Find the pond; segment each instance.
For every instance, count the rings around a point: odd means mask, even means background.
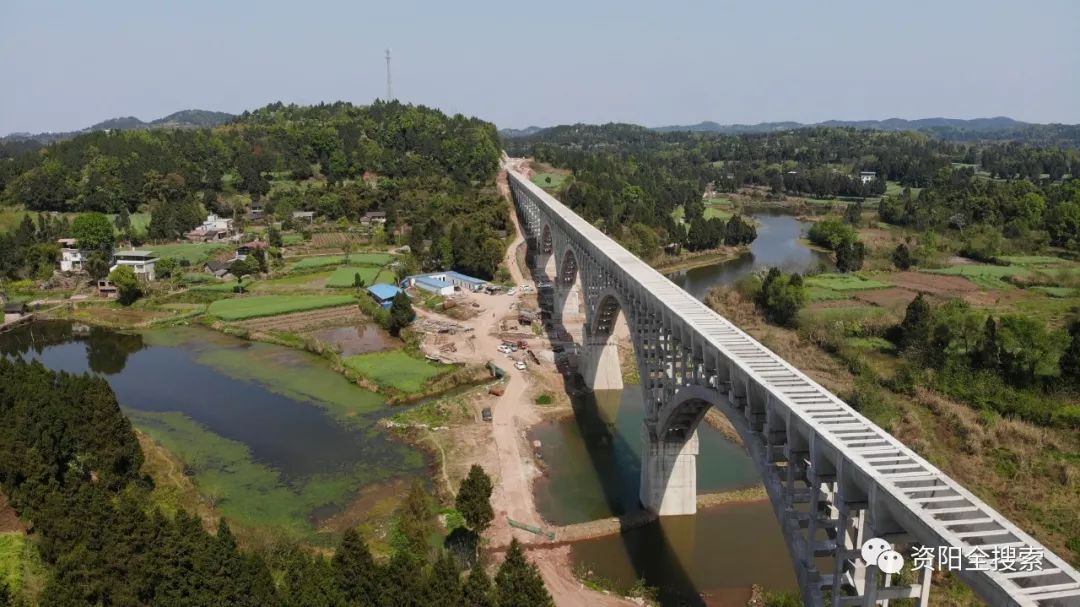
[[[802,240],[802,236],[811,224],[786,214],[758,212],[750,215],[757,225],[757,237],[750,247],[750,251],[736,259],[668,274],[669,279],[697,298],[703,299],[710,288],[734,284],[739,278],[754,272],[772,267],[777,267],[786,271],[806,272],[817,268],[823,264],[828,268],[834,267],[830,255],[809,248]]]
[[[202,328],[180,328],[128,333],[56,321],[32,323],[0,337],[0,353],[38,360],[50,368],[76,373],[100,373],[111,385],[123,410],[137,427],[183,460],[202,492],[211,497],[219,511],[242,525],[274,527],[300,537],[327,536],[319,528],[320,521],[345,507],[359,490],[377,482],[424,474],[424,458],[420,452],[390,438],[375,425],[384,412],[383,398],[352,384],[314,355],[283,347],[244,341]]]
[[[398,348],[402,346],[402,342],[374,323],[370,322],[365,324],[319,329],[309,334],[316,339],[332,346],[336,346],[342,356],[349,356]]]

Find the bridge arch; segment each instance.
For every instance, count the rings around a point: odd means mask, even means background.
[[[573,247],[567,245],[559,254],[558,270],[555,280],[555,298],[554,303],[556,318],[565,325],[568,320],[578,318],[582,302],[581,276],[578,259]]]
[[[597,297],[598,304],[587,309],[587,321],[584,333],[584,338],[582,374],[586,384],[595,390],[620,389],[624,387],[621,359],[618,347],[620,337],[630,338],[634,333],[631,317],[626,313],[626,306],[621,295],[615,290],[609,288],[603,290]],[[636,357],[638,348],[635,343],[635,363],[640,371],[640,359]]]
[[[685,386],[678,391],[670,402],[664,403],[659,412],[656,427],[657,438],[664,440],[687,440],[695,433],[698,425],[712,406],[724,406],[727,402],[727,398],[716,389],[699,385]]]

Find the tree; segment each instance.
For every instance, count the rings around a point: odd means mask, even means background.
[[[535,565],[527,561],[519,542],[514,537],[507,551],[505,559],[498,569],[495,580],[495,598],[499,607],[554,607],[554,602],[544,586],[543,581]]]
[[[283,238],[280,230],[273,226],[271,226],[268,231],[268,242],[271,247],[280,248],[283,246]]]
[[[765,314],[766,318],[772,322],[785,326],[794,326],[798,313],[806,301],[806,294],[801,276],[796,273],[786,275],[777,268],[771,268],[762,282],[755,301]]]
[[[725,227],[724,240],[724,244],[731,246],[747,245],[751,243],[755,240],[757,235],[755,226],[752,221],[747,221],[740,215],[733,215],[728,221]]]
[[[388,324],[387,328],[391,335],[396,336],[415,319],[415,314],[409,296],[403,291],[399,291],[393,298],[389,314]]]
[[[494,518],[494,513],[490,501],[493,488],[491,480],[481,466],[473,464],[466,478],[462,482],[455,501],[455,508],[461,513],[469,527],[473,529],[477,534],[482,534]]]
[[[363,278],[359,272],[355,272],[353,279],[353,287],[358,290],[362,289],[366,286],[365,282]]]
[[[905,243],[900,243],[893,252],[892,257],[892,261],[895,267],[900,270],[908,270],[913,264],[912,256],[909,249]]]
[[[118,301],[125,306],[130,305],[142,295],[141,285],[133,269],[127,265],[120,265],[109,274],[109,280],[118,288]]]
[[[865,248],[863,243],[853,239],[846,239],[836,248],[835,253],[837,270],[840,272],[846,272],[857,271],[862,268],[865,256]]]
[[[179,264],[175,258],[166,257],[158,260],[155,265],[155,273],[158,277],[165,278],[170,278],[176,273],[179,268]]]
[[[105,278],[109,272],[109,266],[108,259],[103,252],[95,251],[90,254],[84,264],[84,269],[92,279],[97,280]]]
[[[1066,331],[1069,340],[1061,359],[1060,366],[1063,379],[1069,381],[1075,385],[1080,386],[1080,318],[1071,321],[1068,326]]]
[[[456,563],[449,553],[444,550],[440,552],[427,577],[424,592],[425,596],[424,605],[434,607],[460,607],[463,599],[463,592],[459,569]]]
[[[122,233],[127,233],[131,228],[130,214],[126,206],[122,206],[117,216],[115,222],[116,228]]]
[[[114,242],[114,227],[111,221],[104,215],[100,213],[87,213],[76,218],[72,224],[72,236],[78,240],[79,247],[85,250],[100,251],[104,253],[111,253]]]
[[[1000,364],[1000,346],[997,334],[997,324],[992,316],[988,316],[985,323],[983,339],[975,362],[978,367],[989,370],[997,371]]]
[[[471,570],[464,584],[463,591],[463,596],[461,604],[464,607],[495,607],[495,603],[492,594],[492,586],[491,581],[484,569],[478,562]]]
[[[378,597],[380,572],[363,537],[354,529],[348,529],[344,533],[340,544],[331,561],[339,588],[350,605],[374,605]]]
[[[1060,372],[1059,362],[1066,345],[1063,333],[1048,333],[1044,324],[1033,318],[1017,315],[1006,315],[1001,317],[1000,324],[997,331],[1002,375],[1012,384],[1019,387],[1032,386],[1038,381],[1057,376]]]
[[[929,341],[932,318],[931,308],[923,294],[919,293],[907,306],[904,318],[898,328],[898,346],[901,351],[915,351],[925,346]]]
[[[845,223],[855,227],[858,227],[861,221],[862,205],[860,202],[852,202],[845,208],[844,219]]]

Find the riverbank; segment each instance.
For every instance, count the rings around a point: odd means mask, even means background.
[[[714,249],[692,252],[686,252],[675,255],[664,255],[650,264],[653,268],[662,273],[668,273],[692,269],[717,264],[736,259],[750,252],[750,246],[729,247],[725,246]]]

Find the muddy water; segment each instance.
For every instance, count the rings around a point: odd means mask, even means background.
[[[549,473],[534,483],[538,511],[547,521],[561,525],[577,523],[639,510],[641,438],[640,433],[644,417],[641,390],[635,385],[624,390],[598,392],[574,398],[575,416],[542,423],[531,428],[530,439],[542,442],[539,451]],[[701,493],[746,487],[757,483],[758,477],[753,463],[741,448],[728,441],[716,430],[704,424],[699,427],[698,488]]]
[[[311,336],[325,343],[339,347],[341,355],[348,356],[380,351],[396,348],[402,345],[401,341],[393,337],[387,332],[373,323],[367,323],[362,325],[329,328],[311,332]]]
[[[701,300],[710,288],[732,284],[745,275],[770,267],[777,267],[786,271],[806,272],[823,264],[831,269],[834,265],[829,255],[810,249],[801,241],[802,235],[810,226],[809,222],[800,221],[789,215],[770,213],[756,213],[751,215],[757,225],[757,238],[751,245],[749,252],[734,260],[673,273],[666,276],[673,282]]]
[[[123,333],[97,328],[74,329],[66,322],[38,322],[0,336],[0,354],[38,360],[49,368],[76,373],[91,372],[102,375],[111,385],[122,408],[156,439],[161,436],[167,446],[183,448],[196,461],[194,475],[224,484],[222,493],[233,498],[222,505],[226,508],[248,497],[258,506],[258,494],[273,492],[278,510],[268,514],[248,507],[252,523],[282,511],[289,513],[272,521],[304,529],[304,518],[321,519],[344,507],[356,491],[377,481],[423,475],[424,460],[419,451],[395,441],[376,428],[376,421],[385,414],[382,397],[356,387],[312,355],[292,349],[238,340],[209,330],[192,328],[157,330],[143,334]],[[188,429],[179,445],[169,442],[170,434],[154,434],[179,427]]]

